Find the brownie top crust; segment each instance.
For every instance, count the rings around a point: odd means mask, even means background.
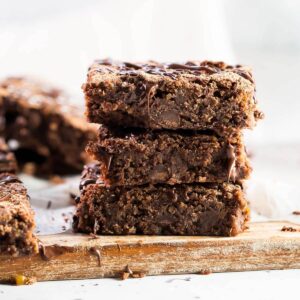
[[[14,102],[21,106],[39,110],[46,114],[61,114],[69,124],[82,130],[86,130],[95,129],[95,126],[86,122],[84,118],[83,110],[80,110],[77,106],[71,105],[68,96],[63,91],[46,83],[30,77],[8,77],[0,82],[0,105],[2,105],[3,99],[9,99],[10,103]]]
[[[188,61],[182,64],[178,63],[160,63],[153,61],[149,61],[145,63],[137,63],[114,61],[110,59],[104,59],[102,60],[96,60],[89,69],[90,74],[94,74],[94,78],[97,79],[97,74],[105,74],[132,75],[139,74],[168,77],[171,79],[176,79],[184,77],[189,80],[197,78],[201,75],[208,77],[217,74],[221,74],[225,77],[235,76],[231,74],[235,74],[247,80],[248,84],[254,85],[254,81],[250,67],[239,65],[228,65],[224,62],[202,61]]]

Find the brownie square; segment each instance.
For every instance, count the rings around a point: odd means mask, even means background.
[[[172,184],[204,182],[213,182],[240,181],[248,178],[251,172],[251,169],[244,146],[241,133],[235,132],[229,137],[218,136],[212,132],[178,131],[173,131],[163,130],[155,131],[139,129],[131,129],[123,130],[101,126],[98,133],[98,139],[88,144],[87,151],[94,159],[99,161],[100,171],[104,183],[108,186],[126,186],[161,183]]]
[[[86,100],[87,116],[90,122],[125,127],[137,127],[157,129],[171,129],[214,130],[221,133],[244,128],[252,128],[258,119],[262,118],[262,113],[258,110],[255,95],[255,85],[250,68],[238,65],[232,67],[222,62],[198,61],[191,61],[184,64],[173,63],[169,64],[150,61],[143,63],[131,63],[106,60],[98,60],[93,63],[89,69],[86,82],[83,86]]]
[[[85,167],[82,175],[80,199],[77,204],[77,211],[74,217],[73,229],[77,232],[113,235],[141,234],[154,235],[201,235],[224,236],[233,236],[243,231],[249,218],[249,210],[241,185],[229,183],[213,183],[184,184],[171,186],[163,184],[126,187],[107,187],[102,183],[98,165],[90,165]]]

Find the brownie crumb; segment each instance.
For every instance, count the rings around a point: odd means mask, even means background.
[[[292,214],[295,215],[300,215],[300,211],[293,211]]]
[[[30,285],[38,281],[37,280],[35,277],[27,277],[23,275],[16,275],[14,279],[15,284],[18,285]]]
[[[125,280],[129,278],[130,274],[127,272],[122,272],[120,278],[121,280]]]
[[[95,235],[97,234],[91,233],[90,232],[89,237],[90,235],[89,240],[98,239],[99,239],[99,236]]]
[[[125,271],[122,272],[120,278],[122,279],[120,280],[125,280],[129,278],[142,278],[146,276],[147,275],[143,272],[138,272],[138,271],[136,272],[132,271],[132,270],[129,266],[128,264],[125,268]]]
[[[209,269],[204,269],[200,271],[199,274],[202,275],[208,275],[212,273],[213,272]]]

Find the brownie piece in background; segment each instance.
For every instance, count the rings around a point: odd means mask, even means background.
[[[90,122],[125,127],[137,127],[157,129],[175,129],[214,130],[224,134],[228,131],[253,127],[258,119],[262,118],[262,113],[258,110],[255,98],[255,86],[250,68],[238,65],[233,67],[222,62],[198,61],[191,61],[184,64],[164,64],[155,62],[137,63],[137,64],[107,60],[97,60],[89,69],[86,82],[83,86],[86,100],[87,115]]]
[[[218,136],[210,132],[200,132],[179,130],[175,131],[162,130],[158,131],[152,131],[140,129],[130,129],[124,130],[102,126],[99,128],[98,139],[88,144],[87,151],[95,160],[100,161],[100,173],[105,184],[109,186],[130,186],[134,185],[163,183],[172,184],[202,182],[213,182],[240,181],[248,178],[251,172],[251,168],[243,144],[241,133],[235,132],[228,138]]]
[[[35,226],[33,211],[30,206],[29,197],[26,189],[23,184],[15,174],[12,173],[16,171],[16,163],[13,154],[7,151],[7,147],[4,142],[0,138],[0,155],[2,155],[2,151],[4,148],[5,159],[1,161],[0,178],[0,253],[6,253],[14,255],[29,254],[38,252],[38,245],[37,240],[33,233]],[[11,173],[8,172],[10,169]]]
[[[229,183],[218,183],[169,185],[163,184],[126,187],[106,187],[101,181],[101,177],[99,173],[99,165],[94,164],[85,167],[82,175],[81,188],[81,193],[74,219],[73,228],[77,232],[100,234],[114,234],[118,235],[129,234],[172,235],[202,235],[225,236],[234,236],[244,230],[249,217],[249,209],[240,185]]]
[[[34,171],[40,175],[61,174],[70,174],[80,172],[83,166],[89,159],[84,150],[87,142],[94,139],[96,135],[96,130],[95,126],[86,122],[81,110],[73,106],[69,105],[66,97],[61,91],[45,84],[29,78],[8,78],[0,82],[0,103],[2,115],[2,119],[5,129],[3,134],[10,147],[13,149],[21,168],[28,162],[35,164],[36,170]]]

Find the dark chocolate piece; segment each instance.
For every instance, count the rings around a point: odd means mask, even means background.
[[[249,218],[249,210],[241,186],[237,184],[227,183],[212,183],[184,184],[171,186],[163,184],[126,187],[106,187],[100,183],[99,165],[91,165],[84,169],[82,176],[83,181],[81,195],[74,218],[73,228],[77,232],[100,234],[115,234],[119,235],[128,234],[173,235],[201,235],[224,236],[233,236],[243,231]],[[86,180],[90,178],[98,178],[99,183],[91,183]]]
[[[223,134],[229,131],[253,127],[258,119],[262,118],[262,113],[258,110],[255,98],[255,85],[250,68],[242,66],[231,66],[221,62],[195,61],[184,64],[164,64],[155,62],[137,63],[119,62],[108,60],[98,60],[89,68],[87,80],[83,87],[86,99],[87,115],[90,122],[126,127],[137,127],[157,129],[182,129],[205,130],[211,129]]]
[[[108,129],[107,127],[101,126],[99,130],[98,140],[89,144],[87,148],[88,153],[92,155],[94,159],[100,161],[100,172],[106,185],[111,186],[121,185],[130,186],[135,185],[163,183],[172,184],[202,182],[213,182],[240,181],[249,177],[251,170],[242,140],[241,134],[236,132],[228,138],[217,136],[208,132],[170,131],[165,130],[161,131],[152,131],[132,129],[126,130]]]

